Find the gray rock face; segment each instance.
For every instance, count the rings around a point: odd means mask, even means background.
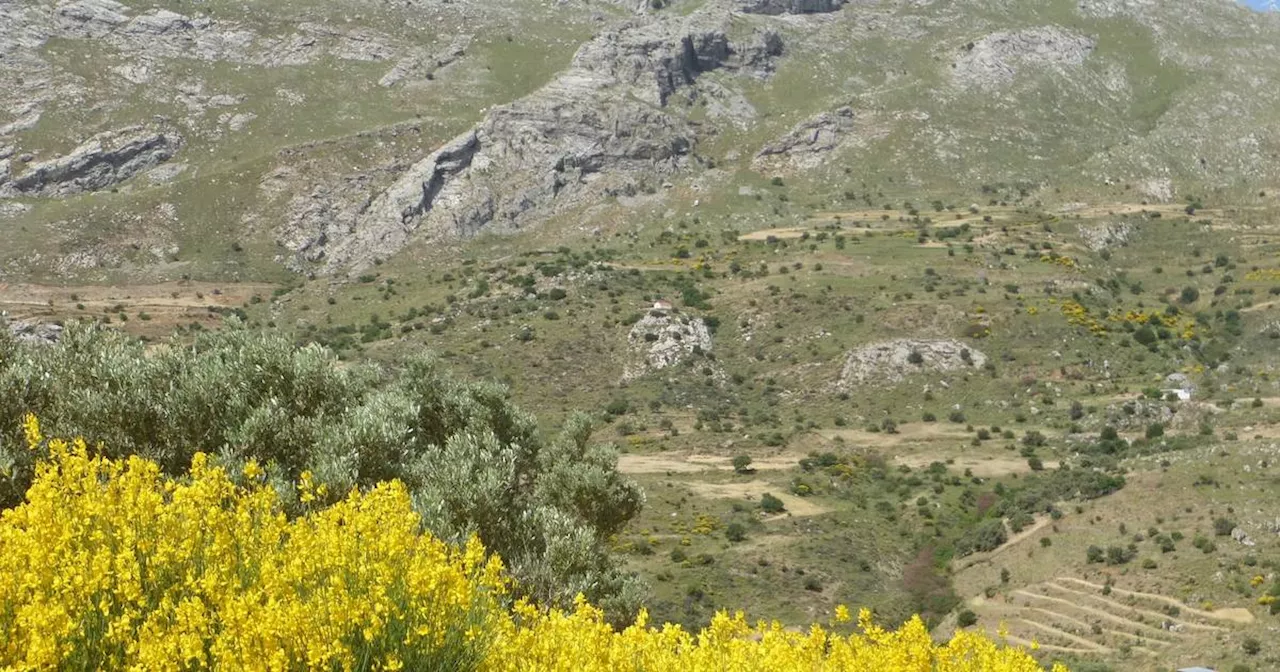
[[[991,88],[1008,84],[1024,69],[1044,68],[1057,69],[1081,66],[1095,48],[1095,42],[1092,38],[1072,33],[1056,26],[1045,26],[1013,32],[995,32],[965,46],[951,71],[954,83],[968,87]]]
[[[845,135],[849,134],[853,129],[855,117],[853,110],[846,106],[829,113],[823,113],[802,122],[781,138],[763,147],[757,155],[758,160],[771,157],[788,159],[800,167],[809,167],[821,161],[824,155],[837,148]]]
[[[634,25],[606,33],[582,47],[573,59],[573,69],[603,77],[619,84],[639,89],[650,102],[663,106],[676,90],[693,84],[699,74],[724,67],[735,53],[721,25],[700,28],[695,26],[675,27],[669,20],[654,23]]]
[[[64,156],[30,165],[20,175],[10,176],[7,171],[0,173],[0,197],[27,196],[60,196],[104,189],[120,183],[140,172],[152,169],[172,157],[181,146],[181,137],[171,132],[157,132],[136,126],[95,136]]]
[[[849,352],[837,385],[843,389],[853,385],[885,385],[895,383],[918,373],[942,373],[956,371],[980,369],[987,360],[985,354],[956,340],[897,339],[885,342],[870,344]]]
[[[673,96],[695,87],[700,74],[720,68],[753,72],[765,67],[781,49],[778,37],[759,36],[740,49],[728,39],[725,28],[727,17],[702,14],[635,23],[604,33],[581,48],[568,69],[542,89],[509,105],[492,109],[480,124],[403,172],[400,178],[362,208],[350,226],[336,226],[317,217],[310,233],[293,228],[284,243],[304,260],[324,259],[323,271],[358,270],[401,249],[412,238],[446,239],[473,236],[482,230],[498,232],[516,231],[537,218],[604,196],[631,195],[660,184],[661,179],[687,167],[698,135],[690,123],[662,109]]]
[[[770,15],[824,13],[838,11],[848,0],[743,0],[741,4],[741,10],[745,13]]]
[[[113,0],[80,0],[59,5],[54,12],[57,26],[66,35],[87,38],[101,37],[109,33],[117,27],[128,23],[128,7]]]

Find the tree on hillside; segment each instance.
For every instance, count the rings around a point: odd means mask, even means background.
[[[199,335],[192,344],[173,342],[149,352],[124,334],[93,326],[68,326],[60,343],[50,346],[21,344],[0,329],[0,506],[17,504],[31,480],[34,458],[23,446],[18,423],[26,412],[36,413],[50,436],[83,436],[114,457],[133,453],[154,460],[169,474],[183,474],[196,451],[212,454],[235,474],[250,458],[259,462],[291,511],[301,510],[293,485],[305,470],[336,499],[355,489],[396,478],[407,484],[427,527],[442,538],[461,542],[474,532],[510,566],[522,590],[547,603],[569,604],[580,591],[624,619],[633,616],[640,599],[640,585],[618,569],[606,552],[605,541],[638,513],[644,500],[640,488],[617,473],[614,449],[590,443],[591,423],[585,414],[570,416],[557,437],[544,441],[533,417],[512,405],[503,386],[456,380],[432,357],[417,357],[395,372],[368,365],[340,366],[332,352],[314,345],[299,348],[280,335],[258,332],[233,324],[224,330]]]

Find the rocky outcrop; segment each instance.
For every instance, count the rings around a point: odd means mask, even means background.
[[[990,34],[961,48],[951,70],[952,78],[956,84],[967,87],[988,88],[1003,86],[1013,81],[1020,72],[1027,69],[1058,69],[1080,67],[1095,48],[1095,42],[1092,38],[1072,33],[1056,26],[1046,26],[1011,32],[998,32]]]
[[[1230,534],[1231,538],[1242,545],[1251,547],[1256,545],[1256,543],[1241,527],[1234,527]]]
[[[16,320],[3,324],[0,328],[7,329],[11,335],[21,342],[40,344],[54,344],[60,340],[63,329],[61,325],[28,320]],[[0,323],[4,323],[4,318],[0,316]]]
[[[1086,246],[1091,250],[1098,251],[1112,247],[1127,245],[1135,233],[1134,227],[1126,222],[1106,222],[1099,224],[1081,224],[1078,228],[1079,233]]]
[[[71,37],[90,38],[98,38],[106,35],[118,27],[129,22],[128,7],[113,0],[78,0],[59,4],[54,11],[56,25],[63,34]]]
[[[675,91],[693,84],[699,74],[724,67],[735,54],[722,26],[699,28],[691,26],[682,30],[673,31],[669,20],[643,24],[634,24],[620,30],[608,32],[583,46],[573,59],[573,69],[608,79],[621,85],[635,89],[649,102],[663,106]]]
[[[452,64],[464,56],[472,40],[472,35],[461,35],[455,37],[445,49],[435,54],[419,53],[409,55],[403,58],[378,81],[379,86],[392,87],[406,80],[413,80],[434,78],[436,72]]]
[[[15,176],[0,172],[0,197],[29,196],[61,196],[104,189],[120,183],[139,173],[153,168],[171,158],[181,146],[181,137],[171,132],[160,132],[139,127],[130,127],[95,136],[64,156],[29,165],[25,171]]]
[[[652,372],[670,368],[711,351],[712,343],[710,332],[701,318],[675,313],[670,310],[652,310],[632,326],[628,336],[628,350],[629,356],[622,379],[626,381],[635,379]]]
[[[770,15],[826,13],[838,11],[848,0],[741,0],[740,10],[745,13]]]
[[[271,66],[307,64],[327,55],[342,60],[371,61],[389,60],[397,53],[396,45],[384,35],[365,29],[336,29],[323,24],[307,22],[297,24],[295,33],[277,36],[265,35],[237,22],[220,20],[205,16],[189,16],[165,9],[154,9],[135,15],[130,7],[114,0],[74,0],[59,3],[53,11],[52,33],[62,37],[102,40],[125,54],[134,54],[147,58],[189,58],[208,61],[227,61]]]
[[[472,236],[481,231],[512,232],[535,220],[604,196],[629,195],[656,188],[664,178],[689,166],[697,134],[691,122],[664,109],[677,93],[695,90],[700,74],[719,69],[758,73],[782,48],[776,35],[755,34],[741,49],[726,37],[727,16],[700,14],[690,17],[670,17],[651,22],[632,22],[592,40],[577,52],[570,68],[540,90],[514,103],[492,109],[479,125],[412,166],[365,207],[349,228],[315,222],[325,235],[290,234],[293,240],[306,240],[305,257],[324,260],[321,271],[358,270],[403,248],[412,238],[449,239]]]
[[[826,154],[837,148],[844,137],[853,130],[855,118],[852,108],[845,106],[832,112],[822,113],[799,124],[789,132],[777,140],[764,146],[757,155],[757,159],[785,159],[802,168],[811,167],[822,160]]]
[[[922,373],[942,373],[978,369],[984,365],[987,358],[983,353],[955,340],[898,339],[868,345],[849,352],[838,382],[836,386],[846,389],[855,385],[887,385],[902,381],[910,376]]]

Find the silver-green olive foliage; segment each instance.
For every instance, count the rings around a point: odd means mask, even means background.
[[[641,601],[642,586],[619,570],[606,551],[606,541],[638,513],[644,501],[640,488],[619,474],[615,450],[590,443],[591,425],[586,415],[571,415],[556,438],[544,440],[533,417],[513,406],[503,386],[457,380],[432,357],[416,357],[392,372],[370,365],[340,363],[330,351],[315,345],[297,347],[283,336],[233,324],[185,343],[175,341],[148,349],[123,334],[94,326],[70,325],[56,345],[21,344],[0,330],[0,506],[19,503],[31,478],[34,458],[20,441],[19,421],[24,413],[35,412],[50,435],[85,437],[112,457],[135,454],[157,461],[167,473],[182,474],[198,450],[216,456],[235,473],[248,458],[261,462],[291,508],[300,507],[291,484],[308,469],[334,498],[383,480],[398,479],[407,484],[428,528],[440,537],[460,541],[475,533],[510,566],[522,592],[549,603],[567,604],[581,592],[623,621]]]

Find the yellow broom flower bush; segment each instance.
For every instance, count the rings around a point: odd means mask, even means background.
[[[506,583],[500,560],[487,555],[477,540],[458,550],[420,531],[420,521],[403,486],[394,482],[357,492],[331,506],[291,520],[283,514],[275,491],[259,481],[241,486],[199,454],[185,479],[166,479],[155,463],[135,456],[115,461],[93,455],[83,441],[42,440],[36,419],[28,417],[25,434],[32,448],[45,447],[50,458],[40,463],[25,503],[3,513],[0,525],[0,666],[7,669],[282,670],[322,669],[460,669],[477,665],[485,648],[484,635],[494,629]]]
[[[509,607],[510,584],[501,562],[475,539],[458,549],[424,532],[406,489],[397,482],[380,484],[290,520],[255,462],[234,477],[199,454],[185,478],[166,478],[156,463],[137,457],[106,459],[81,441],[45,440],[35,417],[27,417],[25,432],[30,449],[46,451],[24,503],[3,513],[0,526],[0,668],[8,670],[68,669],[193,670],[474,670],[500,672],[523,670],[683,670],[862,670],[882,672],[1039,672],[1040,666],[1025,651],[999,646],[982,635],[961,632],[945,645],[936,645],[918,617],[894,633],[877,628],[864,610],[859,619],[861,634],[843,636],[816,625],[802,633],[773,624],[749,625],[742,615],[720,614],[697,636],[671,624],[653,628],[642,611],[635,624],[620,632],[608,625],[602,611],[580,598],[572,611],[544,610],[522,599]],[[849,621],[849,612],[840,606],[835,621]],[[304,478],[299,489],[315,488]]]

